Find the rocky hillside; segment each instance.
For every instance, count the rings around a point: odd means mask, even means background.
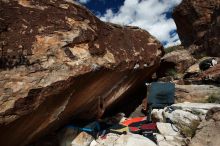
[[[154,73],[159,65],[161,56],[163,55],[163,47],[158,41],[147,32],[136,27],[128,27],[102,22],[84,7],[73,1],[67,0],[52,0],[48,1],[40,0],[0,0],[0,103],[0,145],[5,146],[22,145],[26,145],[36,140],[40,137],[64,125],[73,119],[91,119],[101,117],[106,109],[110,109],[114,105],[120,100],[124,98]]]

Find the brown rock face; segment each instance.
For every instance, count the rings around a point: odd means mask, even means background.
[[[199,67],[199,64],[201,64],[201,62],[205,60],[210,59],[209,57],[204,57],[196,62],[195,64],[188,68],[189,69],[185,72],[184,79],[185,81],[193,83],[200,83],[198,84],[204,83],[219,84],[220,82],[220,58],[215,58],[217,62],[217,64],[204,71],[201,71]]]
[[[192,45],[192,47],[190,47],[192,51],[195,55],[203,55],[220,56],[220,50],[219,52],[220,44],[220,1],[218,0],[183,0],[181,4],[174,10],[173,17],[175,22],[177,26],[177,31],[179,35],[180,39],[182,43],[185,47],[188,47]]]
[[[201,73],[199,77],[200,78],[203,80],[204,80],[217,83],[219,84],[220,82],[220,64],[217,64],[217,65]]]
[[[153,74],[158,66],[163,53],[162,45],[146,31],[133,27],[123,27],[116,25],[102,22],[83,7],[73,1],[67,0],[52,0],[48,1],[42,0],[0,0],[0,89],[0,145],[5,146],[22,145],[26,145],[43,135],[65,124],[73,119],[90,119],[100,117],[106,109],[111,109],[118,101],[123,99],[149,77]]]
[[[219,137],[220,133],[220,108],[218,108],[216,107],[209,110],[206,116],[206,120],[205,120],[199,125],[198,130],[197,130],[195,135],[192,139],[192,140],[189,145],[190,146],[218,146],[220,145],[220,141]]]
[[[176,74],[181,73],[183,73],[191,66],[196,62],[196,59],[190,54],[188,50],[182,49],[180,50],[176,50],[169,53],[164,56],[161,61],[160,67],[157,72],[158,77],[162,77],[172,75],[174,74],[171,72],[175,72]]]

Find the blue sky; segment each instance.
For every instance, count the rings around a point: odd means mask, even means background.
[[[176,32],[176,26],[171,16],[173,8],[179,4],[182,0],[77,0],[82,4],[86,6],[89,9],[98,17],[102,20],[123,25],[137,26],[148,31],[163,43],[165,47],[180,44],[179,38]]]

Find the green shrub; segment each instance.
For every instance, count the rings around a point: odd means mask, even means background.
[[[208,103],[219,103],[220,105],[220,93],[214,93],[210,95],[207,100]]]
[[[168,71],[167,69],[166,75],[174,77],[177,77],[177,73],[176,69],[169,69]]]
[[[182,47],[184,46],[178,45],[174,46],[171,46],[164,49],[166,54],[172,52],[176,50],[180,50],[184,48]]]
[[[199,127],[200,121],[195,120],[194,122],[193,120],[190,126],[191,127],[186,126],[182,126],[180,129],[182,134],[186,136],[187,137],[192,137],[190,138],[195,137],[193,136],[195,135],[198,125]]]

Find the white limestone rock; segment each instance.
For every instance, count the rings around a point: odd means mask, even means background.
[[[157,133],[156,135],[158,146],[184,146],[186,145],[186,141],[183,137],[179,136],[164,136],[160,134]]]
[[[82,132],[72,141],[71,146],[90,146],[90,144],[94,139],[91,135],[85,132]]]
[[[157,122],[156,124],[159,131],[161,135],[168,136],[180,136],[179,130],[172,124],[171,123],[167,123]]]
[[[173,104],[172,107],[179,108],[183,110],[189,110],[187,109],[194,110],[207,110],[207,111],[212,108],[215,107],[220,107],[220,104],[210,103],[194,103],[184,102],[186,103],[181,103]]]
[[[153,109],[151,113],[152,119],[156,119],[160,122],[165,122],[165,120],[163,114],[164,110],[162,109]]]
[[[100,138],[97,140],[97,144],[95,145],[91,145],[94,146],[147,146],[145,145],[150,146],[157,146],[154,142],[147,138],[143,136],[136,134],[131,134],[131,133],[124,135],[119,135],[111,133],[107,134],[107,135],[105,139]]]

